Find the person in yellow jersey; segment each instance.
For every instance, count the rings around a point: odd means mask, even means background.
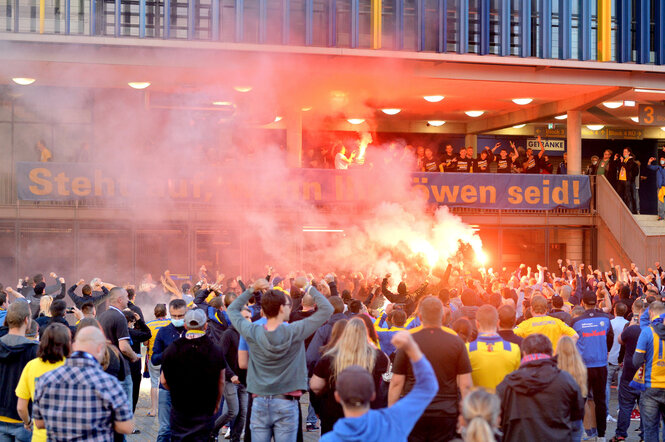
[[[149,376],[151,383],[151,408],[146,416],[153,417],[157,416],[159,386],[160,370],[160,366],[152,365],[151,358],[153,346],[158,331],[163,327],[170,324],[170,320],[165,317],[167,313],[165,304],[157,304],[154,309],[154,314],[156,319],[146,323],[152,334],[151,338],[145,343],[147,349],[146,358]]]
[[[554,351],[556,349],[556,345],[560,337],[565,336],[569,336],[576,341],[578,337],[577,332],[559,319],[547,315],[547,300],[542,295],[534,295],[531,301],[531,307],[532,317],[520,323],[515,329],[515,334],[524,338],[535,333],[539,333],[548,337],[552,343]]]
[[[479,386],[493,392],[506,375],[519,368],[521,356],[520,349],[516,344],[504,340],[497,334],[498,316],[497,310],[491,305],[483,305],[477,310],[476,321],[478,332],[478,336],[476,340],[466,344],[472,369],[472,378],[474,386]]]
[[[31,418],[28,406],[30,401],[34,399],[36,380],[45,373],[64,365],[66,358],[71,354],[71,335],[69,329],[62,324],[55,323],[48,326],[43,333],[37,352],[37,358],[32,360],[24,367],[16,389],[16,395],[18,399],[17,406],[17,410],[24,423],[31,423]],[[47,430],[35,428],[32,435],[32,442],[47,442]]]

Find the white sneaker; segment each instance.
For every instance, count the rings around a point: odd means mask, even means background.
[[[225,439],[230,439],[231,430],[229,427],[225,434]]]
[[[596,442],[605,442],[605,437],[597,437],[596,440]]]
[[[614,418],[609,414],[608,413],[606,420],[606,422],[611,422],[615,423],[618,421]]]

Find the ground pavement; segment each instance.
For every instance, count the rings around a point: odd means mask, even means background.
[[[149,410],[150,404],[150,383],[149,379],[142,379],[140,398],[137,407],[135,417],[136,426],[141,432],[140,434],[128,436],[129,442],[152,442],[156,441],[158,430],[158,421],[156,417],[147,417],[146,415]],[[628,432],[629,436],[628,441],[633,442],[639,442],[638,432],[636,430],[639,426],[639,421],[632,421]],[[612,416],[617,417],[617,393],[616,388],[612,387],[611,394],[610,407]],[[304,442],[314,442],[319,440],[319,433],[308,433],[304,431]],[[606,436],[607,441],[614,436],[616,425],[614,422],[608,422]],[[302,402],[303,406],[303,416],[307,415],[306,395]],[[224,438],[220,438],[220,442],[223,442]]]

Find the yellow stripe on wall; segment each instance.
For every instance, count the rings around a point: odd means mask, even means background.
[[[371,0],[372,20],[372,49],[381,49],[381,42],[382,4],[382,0]]]
[[[611,61],[611,0],[598,0],[597,29],[598,29],[597,34],[597,57],[598,61]]]

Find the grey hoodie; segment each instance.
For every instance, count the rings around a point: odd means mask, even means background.
[[[247,390],[253,394],[262,395],[273,395],[284,394],[294,391],[308,389],[304,340],[314,333],[317,329],[329,319],[335,309],[322,294],[312,286],[309,292],[313,297],[318,310],[308,318],[286,325],[281,325],[273,331],[267,331],[263,325],[252,323],[244,319],[241,315],[241,309],[248,301],[252,295],[252,291],[248,289],[233,302],[228,308],[228,315],[234,327],[245,339],[249,346],[249,358],[247,380]]]

